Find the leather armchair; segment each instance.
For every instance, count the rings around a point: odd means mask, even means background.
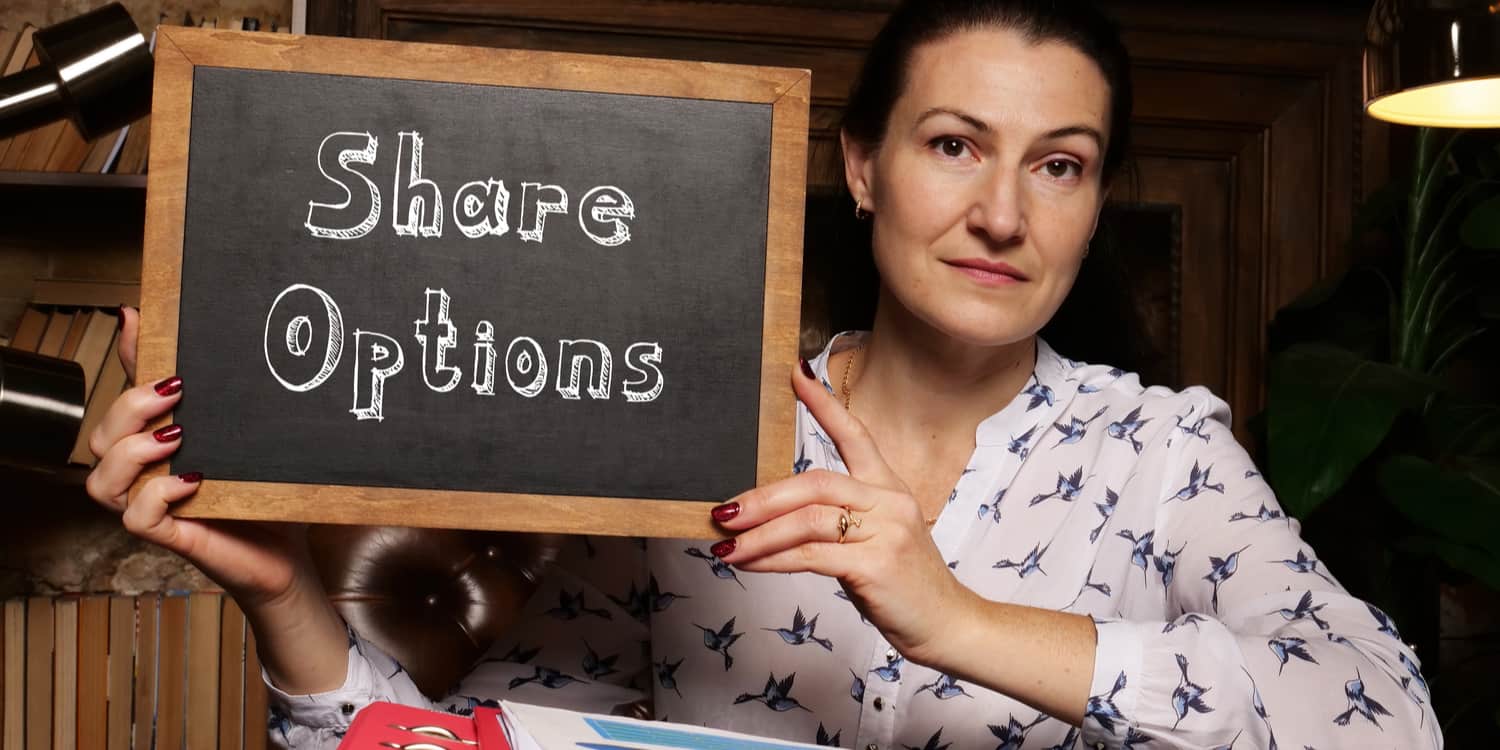
[[[313,559],[335,608],[360,634],[400,661],[423,692],[436,700],[446,695],[509,625],[535,589],[535,576],[557,550],[558,536],[393,527],[349,526],[314,526],[308,533]]]

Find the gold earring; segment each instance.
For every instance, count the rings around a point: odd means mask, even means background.
[[[867,219],[872,215],[871,212],[865,210],[862,206],[862,200],[857,200],[855,211],[854,213],[857,219],[862,220]]]

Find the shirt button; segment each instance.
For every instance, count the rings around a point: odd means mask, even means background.
[[[888,661],[892,661],[896,660],[899,656],[899,654],[893,647],[887,650],[885,656]]]
[[[876,711],[880,711],[883,710],[884,703],[883,698],[876,696],[873,701],[873,706]]]
[[[351,716],[355,711],[354,704],[345,702],[340,705],[339,708],[340,712],[345,716]]]
[[[1105,746],[1105,743],[1101,741],[1095,743],[1096,750],[1104,750]]]
[[[870,743],[866,745],[865,750],[879,750],[878,745],[874,743]]]

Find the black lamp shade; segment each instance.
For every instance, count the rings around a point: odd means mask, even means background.
[[[1373,117],[1402,124],[1442,127],[1500,127],[1500,0],[1376,0],[1368,25],[1364,65],[1366,111]]]
[[[0,80],[0,137],[6,137],[66,117],[88,141],[128,124],[150,111],[153,59],[147,43],[124,8],[116,3],[37,31],[33,37],[39,64]]]
[[[43,356],[0,345],[0,427],[0,462],[61,467],[68,460],[78,434],[85,409],[85,379],[81,366],[75,361]]]

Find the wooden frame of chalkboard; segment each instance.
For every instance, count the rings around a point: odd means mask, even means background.
[[[743,405],[758,425],[751,458],[754,484],[770,482],[792,473],[796,400],[787,382],[797,357],[810,72],[803,70],[321,37],[254,34],[162,26],[158,33],[142,287],[142,327],[139,340],[138,382],[154,382],[178,372],[188,217],[193,203],[189,187],[196,144],[192,134],[201,104],[194,101],[196,75],[211,70],[346,77],[352,80],[406,81],[657,98],[679,102],[751,103],[769,107],[768,193],[764,226],[764,279],[760,326],[744,325],[748,335],[759,335],[758,370],[758,402]],[[208,475],[193,498],[173,509],[178,516],[191,517],[698,538],[718,535],[708,516],[709,504],[725,497],[616,496],[563,492],[505,492],[226,478]],[[188,460],[150,467],[131,490],[132,498],[149,479],[196,468]],[[181,417],[196,384],[188,380],[178,415],[166,415],[149,426],[155,428]],[[185,422],[184,452],[194,440],[194,422]]]

